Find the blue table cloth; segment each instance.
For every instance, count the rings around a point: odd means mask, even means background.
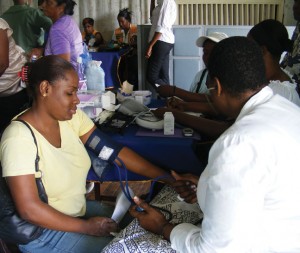
[[[102,61],[102,62],[101,66],[105,73],[105,84],[106,88],[115,88],[120,87],[120,81],[119,81],[117,72],[118,68],[118,63],[120,58],[123,54],[127,52],[127,49],[122,49],[118,51],[100,52],[90,52],[91,55],[93,60]]]
[[[169,170],[174,170],[180,173],[191,173],[200,175],[204,168],[204,166],[194,152],[193,147],[196,141],[199,141],[191,137],[180,136],[181,130],[177,128],[177,135],[173,137],[165,137],[161,132],[153,133],[149,130],[142,128],[136,125],[129,125],[123,133],[124,134],[116,133],[108,133],[114,140],[127,146],[151,162],[164,169]],[[104,177],[104,181],[118,181],[119,177],[117,169],[113,167]],[[147,178],[128,171],[128,180],[142,180]],[[93,170],[91,169],[88,174],[88,180],[100,181],[99,179]],[[125,180],[125,174],[124,170],[121,170],[122,179]]]

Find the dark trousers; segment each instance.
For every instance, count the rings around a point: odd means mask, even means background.
[[[154,45],[152,49],[152,53],[148,61],[147,70],[147,81],[155,88],[156,88],[155,84],[163,85],[166,84],[170,84],[169,75],[169,54],[172,49],[174,45],[174,44],[167,43],[162,41],[157,41]]]
[[[121,56],[119,61],[118,68],[118,76],[121,83],[121,84],[125,81],[127,80],[130,84],[134,85],[134,90],[138,90],[138,62],[137,53],[135,48],[133,48],[128,52]]]
[[[29,97],[28,97],[26,89],[24,89],[19,92],[15,94],[5,97],[0,97],[0,135],[4,130],[8,124],[9,124],[13,117],[20,113],[21,111],[26,109],[27,106],[28,108],[29,102]]]

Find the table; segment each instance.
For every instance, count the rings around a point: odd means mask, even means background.
[[[167,170],[171,170],[172,169],[180,173],[192,173],[200,175],[204,168],[204,166],[193,150],[194,143],[198,141],[191,137],[165,137],[159,133],[155,134],[146,132],[147,130],[136,125],[129,125],[126,129],[123,134],[117,133],[108,133],[114,140],[127,146],[151,162]],[[119,179],[117,169],[113,168],[105,177],[104,181],[118,181]],[[147,178],[128,171],[128,180],[143,180]],[[88,174],[88,180],[99,181],[99,179],[92,169]],[[124,177],[124,172],[121,172],[123,179]],[[181,131],[179,128],[177,131]]]
[[[128,49],[120,49],[122,50],[115,51],[95,52],[90,52],[91,55],[93,60],[102,61],[101,67],[102,67],[105,73],[105,84],[106,88],[113,88],[120,87],[120,83],[118,77],[117,71],[118,67],[118,63],[121,56],[126,53]]]

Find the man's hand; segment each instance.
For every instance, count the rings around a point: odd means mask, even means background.
[[[145,54],[145,58],[148,58],[146,59],[150,58],[150,57],[152,53],[152,47],[150,44],[147,49]]]
[[[136,204],[136,206],[132,206],[129,211],[132,216],[138,219],[139,222],[141,226],[142,227],[147,230],[153,233],[157,234],[161,234],[162,232],[163,227],[162,226],[167,223],[168,223],[166,219],[162,213],[158,210],[152,207],[148,204],[137,197],[134,197],[134,201]],[[138,206],[144,210],[145,211],[137,211],[136,208]]]
[[[172,97],[167,100],[167,107],[169,108],[176,109],[180,111],[185,111],[185,108],[186,102],[185,102],[181,99],[177,97]]]
[[[172,176],[177,180],[173,183],[172,184],[172,188],[173,186],[175,190],[184,201],[188,203],[193,203],[197,202],[197,197],[196,193],[199,177],[191,174],[184,174],[180,175],[173,171],[171,172]]]

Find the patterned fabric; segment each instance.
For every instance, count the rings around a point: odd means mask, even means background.
[[[296,27],[292,36],[292,39],[294,43],[293,47],[293,51],[290,53],[286,53],[286,54],[281,64],[281,66],[291,74],[293,79],[298,83],[298,89],[299,89],[300,79],[300,22],[297,22],[297,23]],[[299,94],[299,90],[298,91]]]
[[[107,253],[125,253],[136,252],[134,253],[154,252],[175,253],[176,251],[171,248],[171,243],[164,239],[162,236],[154,234],[145,230],[141,227],[135,218],[128,226],[117,234],[110,244],[105,247],[102,252]],[[177,197],[177,193],[170,186],[165,186],[157,196],[153,200],[151,204],[155,206],[160,207],[169,211],[173,214],[171,222],[176,224],[186,222],[196,224],[202,217],[202,213],[197,203],[193,204],[188,204],[179,200]],[[168,215],[166,212],[166,216],[168,219]]]

